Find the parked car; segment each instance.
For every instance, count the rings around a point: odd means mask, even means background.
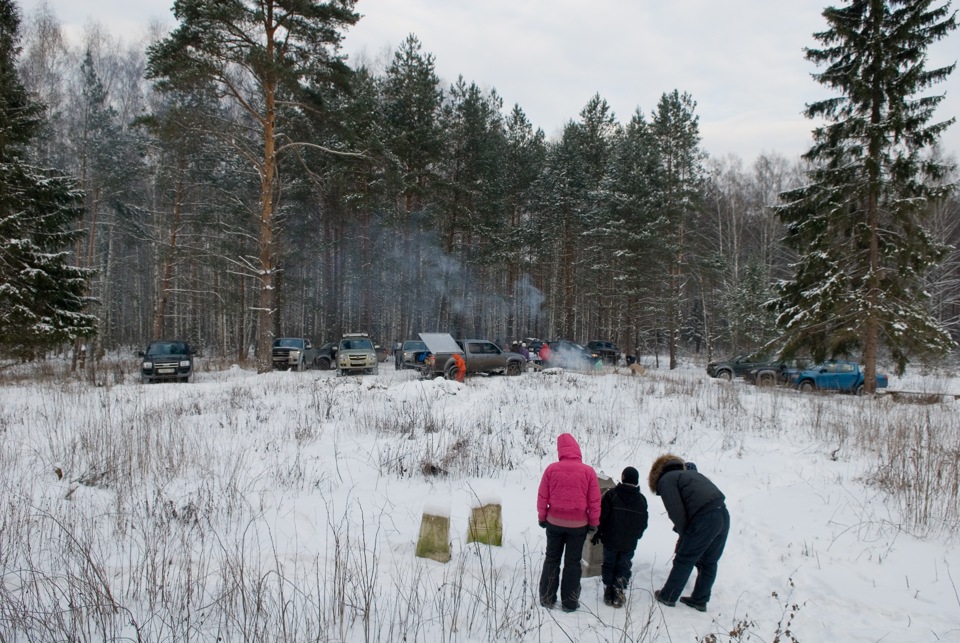
[[[401,370],[406,369],[415,369],[422,364],[423,356],[427,351],[427,345],[421,340],[406,340],[401,345],[399,351],[399,357],[396,363],[396,368]]]
[[[193,382],[194,370],[194,358],[196,351],[184,340],[158,340],[150,342],[145,350],[137,354],[142,358],[141,367],[141,382],[148,383],[164,381],[181,382]]]
[[[552,353],[551,358],[551,365],[558,366],[564,368],[577,370],[590,368],[595,364],[596,360],[592,353],[583,346],[574,342],[566,340],[556,340],[548,343]]]
[[[592,340],[587,343],[586,348],[591,354],[594,360],[599,359],[604,363],[611,364],[617,364],[619,360],[621,351],[614,343],[604,340]]]
[[[317,349],[314,362],[314,368],[321,370],[330,370],[336,367],[336,356],[339,345],[338,341],[327,342]]]
[[[845,392],[860,395],[864,389],[864,376],[863,367],[856,362],[848,361],[827,361],[797,372],[791,375],[790,383],[801,391],[808,392],[819,390]],[[876,389],[888,387],[888,376],[878,372],[876,376]]]
[[[751,369],[744,374],[743,379],[748,383],[764,386],[783,385],[788,383],[793,374],[810,366],[812,362],[811,358],[799,357],[775,362],[771,364]]]
[[[778,365],[776,361],[765,355],[749,354],[743,354],[731,358],[727,360],[711,362],[706,367],[707,374],[711,377],[728,380],[729,381],[736,377],[742,377],[749,371],[766,367],[771,367],[776,368]]]
[[[366,333],[346,333],[340,341],[337,353],[337,361],[338,375],[344,375],[350,373],[378,373],[379,360],[373,342]]]

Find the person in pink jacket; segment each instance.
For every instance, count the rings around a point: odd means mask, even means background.
[[[548,608],[555,607],[559,588],[562,610],[573,613],[579,606],[582,550],[588,533],[596,531],[600,517],[601,495],[596,470],[582,462],[582,454],[578,443],[570,433],[563,433],[557,437],[558,462],[551,463],[544,471],[539,487],[537,505],[539,525],[546,530],[547,539],[544,563],[539,585],[540,604]],[[563,562],[562,580],[560,576],[560,564],[562,558]]]

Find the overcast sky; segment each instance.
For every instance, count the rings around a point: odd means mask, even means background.
[[[533,124],[553,138],[597,93],[611,105],[619,121],[625,123],[638,107],[649,116],[663,92],[689,92],[697,103],[703,147],[714,158],[734,153],[750,164],[761,152],[779,152],[793,159],[808,149],[812,124],[801,115],[805,104],[830,95],[810,77],[816,68],[802,57],[804,46],[817,46],[811,34],[826,27],[821,12],[829,0],[592,0],[358,0],[357,9],[363,17],[347,36],[344,47],[351,59],[383,64],[408,34],[415,34],[426,52],[435,56],[437,72],[446,87],[462,75],[466,81],[497,90],[508,110],[518,103]],[[80,34],[85,25],[100,23],[115,35],[133,38],[143,33],[151,20],[173,25],[172,0],[19,0],[26,15],[45,1],[71,35]],[[960,69],[934,90],[948,95],[937,111],[938,121],[960,115]],[[960,56],[960,33],[955,32],[931,49],[929,67],[951,64]],[[944,150],[960,156],[960,125],[954,124],[943,138]]]

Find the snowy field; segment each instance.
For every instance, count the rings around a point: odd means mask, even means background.
[[[466,382],[426,381],[384,363],[379,375],[338,378],[331,372],[258,374],[237,367],[199,372],[195,385],[140,385],[131,364],[105,370],[94,384],[57,376],[57,366],[36,377],[5,373],[0,388],[0,572],[0,641],[722,641],[879,642],[960,641],[960,554],[957,549],[960,416],[954,397],[917,400],[803,394],[708,379],[701,367],[649,371],[638,378],[626,371],[529,373],[516,377],[477,377]],[[535,593],[545,539],[534,506],[541,472],[556,456],[556,435],[571,432],[598,473],[616,478],[627,464],[639,468],[651,524],[638,546],[626,609],[603,606],[600,578],[584,578],[580,611],[570,614],[540,608]],[[644,484],[652,460],[669,451],[691,460],[726,493],[732,527],[708,613],[657,605],[651,596],[668,574],[675,538],[661,502]],[[452,560],[445,564],[414,557],[421,516],[427,506],[451,517]],[[469,508],[491,499],[503,502],[503,547],[465,543]],[[891,379],[891,389],[960,394],[959,379],[918,373]]]

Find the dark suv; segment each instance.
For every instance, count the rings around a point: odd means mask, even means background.
[[[619,360],[620,350],[616,345],[609,341],[601,340],[592,340],[587,343],[586,348],[590,353],[593,359],[600,359],[603,363],[616,364]]]
[[[178,340],[151,341],[146,350],[137,354],[142,358],[141,369],[141,382],[146,383],[161,381],[188,382],[193,381],[195,352],[186,341]]]
[[[757,355],[745,354],[733,357],[727,360],[711,362],[706,367],[707,374],[711,377],[727,380],[731,380],[736,377],[742,377],[749,371],[766,367],[771,367],[776,368],[778,363],[763,355]]]
[[[336,367],[336,356],[339,345],[339,342],[332,342],[327,342],[317,349],[314,364],[314,368],[321,370],[330,370]]]

